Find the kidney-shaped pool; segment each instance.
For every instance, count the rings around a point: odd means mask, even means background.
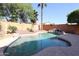
[[[58,38],[55,38],[59,35],[56,35],[48,33],[43,33],[33,36],[26,37],[22,37],[18,39],[12,43],[5,49],[4,54],[4,55],[11,56],[29,56],[34,54],[42,50],[43,49],[50,47],[57,47],[55,46],[64,47],[69,47],[70,45],[70,43],[64,40],[62,40]]]

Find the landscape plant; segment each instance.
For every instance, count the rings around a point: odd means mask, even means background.
[[[8,30],[7,33],[15,33],[17,29],[17,27],[13,26],[8,26]]]
[[[76,10],[75,10],[69,13],[67,17],[67,22],[70,23],[75,23],[79,24],[79,9],[78,9]]]

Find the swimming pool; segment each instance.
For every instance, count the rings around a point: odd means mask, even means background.
[[[4,52],[4,55],[11,56],[27,56],[25,55],[29,56],[39,52],[40,51],[46,48],[50,47],[54,47],[58,46],[63,47],[68,47],[69,45],[70,44],[65,41],[61,40],[57,38],[55,38],[59,35],[55,35],[50,33],[42,33],[34,36],[22,37],[18,39],[7,47]]]

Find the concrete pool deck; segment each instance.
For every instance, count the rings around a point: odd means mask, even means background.
[[[8,45],[9,45],[14,41],[20,37],[16,35],[13,35],[5,39],[1,39],[0,42],[0,56],[4,56],[3,52]]]
[[[72,44],[70,47],[50,47],[46,48],[35,54],[32,56],[79,56],[79,35],[70,34],[67,34],[59,36],[61,38],[68,41]],[[0,56],[4,56],[3,52],[6,47],[6,45],[0,48]],[[10,45],[11,40],[9,43]]]

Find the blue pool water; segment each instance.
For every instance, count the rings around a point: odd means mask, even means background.
[[[57,38],[53,38],[58,36],[53,34],[47,33],[41,33],[43,34],[39,34],[34,36],[24,37],[22,37],[16,40],[16,41],[9,45],[9,46],[4,52],[5,55],[14,56],[19,56],[32,55],[39,52],[40,51],[46,48],[50,47],[54,47],[58,46],[63,47],[67,47],[70,45],[68,43],[64,41]]]

